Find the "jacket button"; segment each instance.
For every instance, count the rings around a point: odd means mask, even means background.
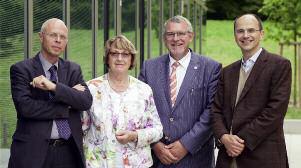
[[[172,122],[174,121],[174,118],[170,117],[172,118],[168,119]]]

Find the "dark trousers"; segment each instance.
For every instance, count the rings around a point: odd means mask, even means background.
[[[81,160],[80,154],[72,137],[67,141],[61,141],[63,140],[58,141],[55,141],[51,140],[48,149],[46,158],[44,163],[43,168],[84,168],[84,166]]]

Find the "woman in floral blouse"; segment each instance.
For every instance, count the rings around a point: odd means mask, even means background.
[[[94,79],[88,82],[88,86],[93,97],[93,103],[89,111],[83,111],[82,120],[84,135],[84,148],[86,159],[86,164],[87,168],[145,168],[150,167],[153,163],[151,153],[150,144],[159,140],[162,136],[162,126],[154,102],[151,88],[146,84],[129,75],[129,69],[133,68],[135,60],[136,51],[132,43],[125,37],[121,35],[107,41],[104,61],[109,68],[109,73]]]

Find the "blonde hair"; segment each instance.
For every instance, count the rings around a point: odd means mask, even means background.
[[[108,64],[110,51],[112,48],[120,50],[123,50],[131,54],[131,64],[129,68],[130,69],[132,69],[133,68],[135,63],[135,59],[137,52],[134,46],[126,37],[122,35],[119,35],[107,40],[105,47],[105,52],[104,61],[108,68],[109,66]]]

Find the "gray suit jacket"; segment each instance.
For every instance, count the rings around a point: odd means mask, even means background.
[[[209,113],[215,92],[217,83],[221,69],[221,65],[218,63],[208,58],[196,54],[192,52],[191,60],[188,67],[182,84],[179,91],[174,107],[171,106],[169,83],[169,58],[168,54],[154,59],[145,61],[143,68],[140,74],[139,79],[150,85],[153,91],[155,103],[163,126],[164,137],[160,140],[165,144],[169,144],[177,140],[179,140],[189,152],[181,161],[176,164],[169,166],[170,167],[208,168],[213,167],[214,163],[213,142],[212,131],[210,127],[210,121]],[[154,158],[156,167],[164,167],[163,163],[156,163],[157,158]]]

